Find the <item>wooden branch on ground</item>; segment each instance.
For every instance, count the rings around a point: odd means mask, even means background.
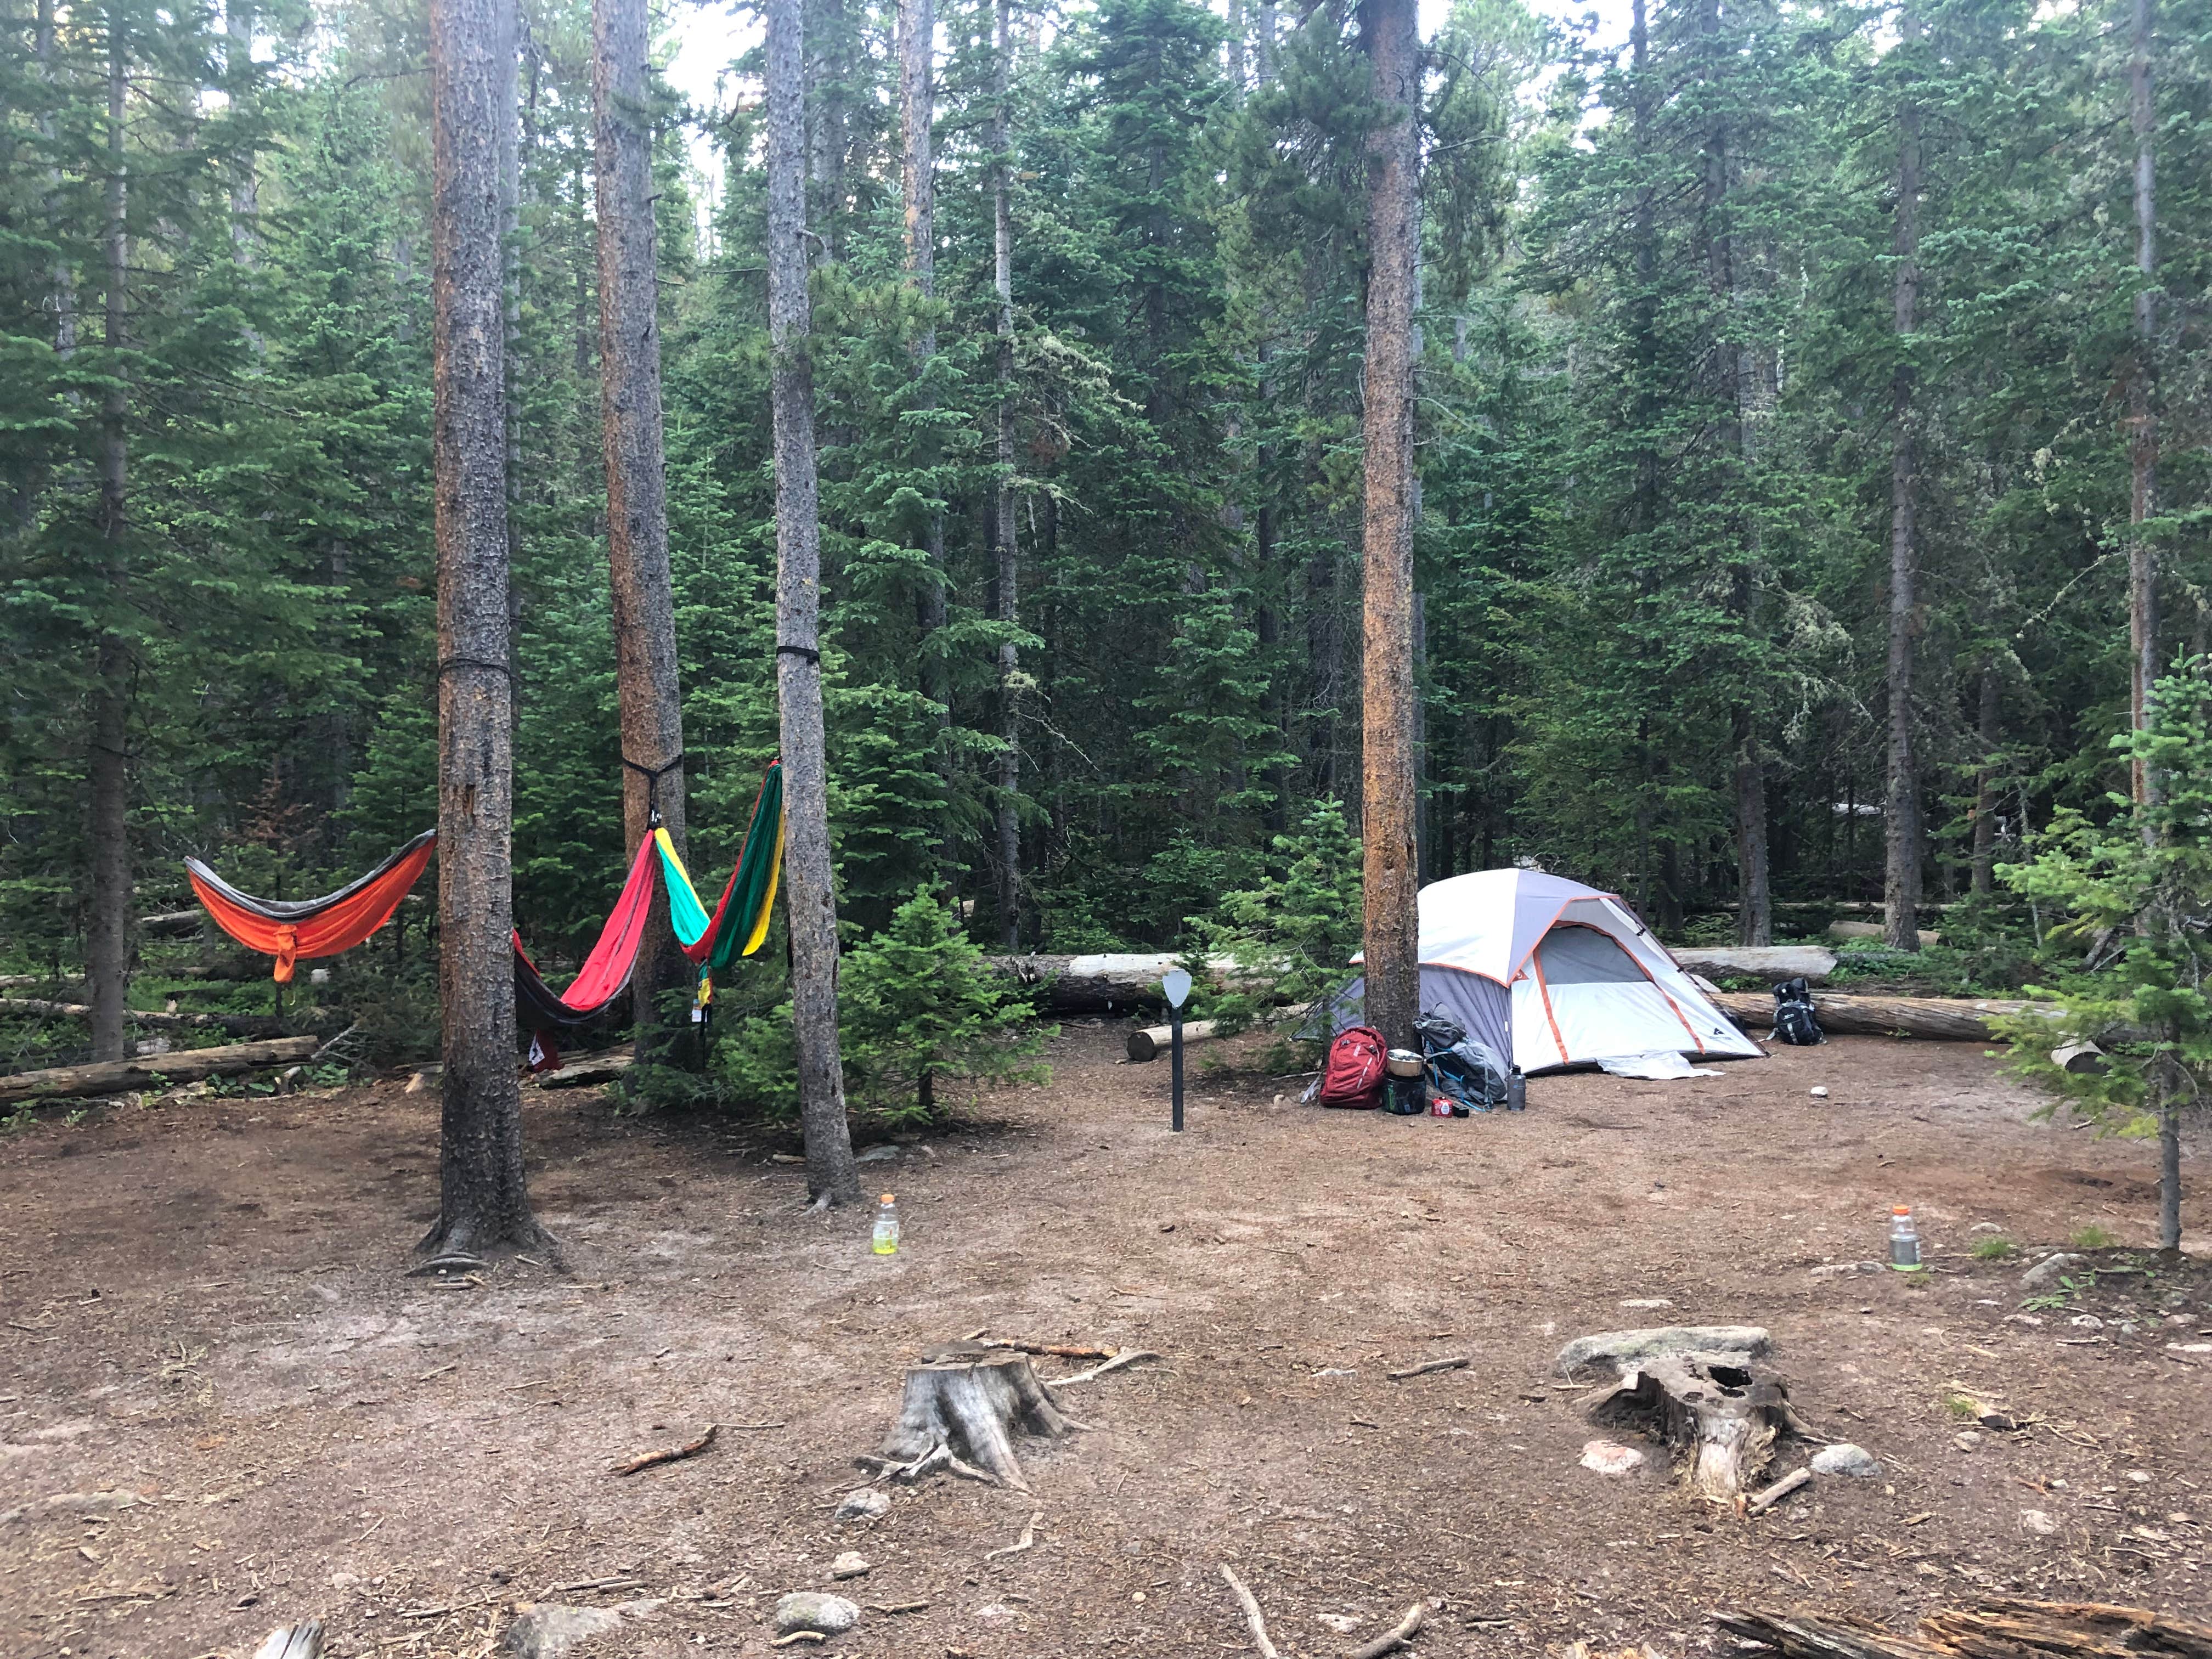
[[[1751,1515],[1760,1514],[1787,1496],[1809,1484],[1814,1480],[1810,1468],[1799,1468],[1747,1499],[1746,1512]]]
[[[272,1016],[202,1012],[175,1012],[125,1010],[125,1020],[152,1029],[221,1029],[234,1036],[273,1036],[284,1034],[288,1022]],[[0,997],[0,1017],[30,1017],[62,1019],[89,1019],[93,1012],[88,1005],[34,998]]]
[[[1425,1624],[1427,1608],[1425,1603],[1416,1602],[1394,1629],[1350,1651],[1346,1659],[1380,1659],[1383,1656],[1411,1644],[1412,1638]]]
[[[1223,1562],[1219,1568],[1220,1575],[1238,1601],[1256,1648],[1262,1659],[1281,1659],[1269,1637],[1261,1611],[1255,1599],[1229,1564]]]
[[[1046,1356],[1073,1359],[1103,1360],[1113,1358],[1120,1350],[1074,1345],[1059,1345],[1005,1338],[998,1339],[981,1338],[978,1344],[984,1348],[1009,1350],[1034,1356]]]
[[[200,932],[206,920],[204,912],[197,906],[186,909],[149,915],[139,918],[137,927],[142,933],[155,936],[181,936]]]
[[[186,1050],[0,1076],[0,1105],[38,1099],[111,1095],[308,1060],[320,1043],[317,1036],[307,1035],[204,1049]]]
[[[1469,1356],[1450,1356],[1419,1364],[1409,1368],[1385,1373],[1388,1380],[1404,1380],[1429,1374],[1466,1368],[1471,1362]]]
[[[1747,1609],[1717,1613],[1715,1621],[1725,1630],[1787,1659],[2212,1659],[2212,1626],[2166,1617],[2145,1609],[2099,1603],[2052,1603],[1998,1598],[1971,1609],[1940,1610],[1923,1618],[1917,1635],[1898,1635],[1858,1621]]]
[[[702,1437],[690,1443],[656,1449],[616,1466],[611,1472],[618,1476],[632,1475],[658,1466],[689,1459],[702,1454],[714,1443],[718,1432],[718,1425],[709,1425]]]
[[[1032,1513],[1018,1541],[1012,1545],[988,1552],[982,1559],[988,1561],[1029,1551],[1034,1547],[1036,1528],[1043,1518],[1043,1511],[1036,1511]]]
[[[1993,1042],[1992,1018],[2029,1012],[2059,1014],[2056,1006],[2012,1000],[1862,996],[1818,991],[1812,996],[1815,1015],[1824,1031],[1832,1034],[1905,1035],[1925,1039]],[[1717,1008],[1741,1026],[1770,1028],[1775,1006],[1771,994],[1718,993],[1711,998]]]
[[[1156,1352],[1142,1350],[1123,1350],[1103,1364],[1084,1371],[1066,1377],[1049,1379],[1045,1386],[1048,1388],[1060,1388],[1095,1380],[1114,1370],[1146,1360],[1159,1360],[1163,1357]]]
[[[1148,1063],[1172,1048],[1173,1028],[1170,1024],[1133,1030],[1126,1042],[1127,1057],[1133,1062]],[[1186,1023],[1183,1032],[1185,1045],[1214,1040],[1221,1034],[1218,1021],[1202,1020]],[[1296,1004],[1269,1011],[1262,1024],[1277,1024],[1302,1019],[1310,1011],[1311,1004]]]

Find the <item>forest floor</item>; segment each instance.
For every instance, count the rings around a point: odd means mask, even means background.
[[[402,1274],[436,1203],[437,1095],[390,1082],[325,1094],[117,1105],[0,1138],[0,1654],[244,1658],[274,1623],[324,1618],[340,1656],[486,1654],[520,1600],[630,1607],[594,1655],[767,1654],[767,1610],[788,1589],[841,1589],[873,1610],[826,1652],[900,1656],[1206,1655],[1253,1650],[1218,1566],[1233,1561],[1287,1655],[1341,1653],[1423,1598],[1443,1598],[1419,1654],[1516,1655],[1642,1645],[1670,1659],[1712,1649],[1717,1605],[1813,1606],[1892,1622],[1997,1592],[2122,1601],[2201,1618],[2212,1610],[2212,1457],[2206,1454],[2212,1272],[2144,1272],[2154,1209],[2149,1151],[2030,1121],[2036,1103],[1975,1046],[1844,1038],[1681,1082],[1537,1078],[1526,1114],[1438,1121],[1302,1109],[1296,1079],[1198,1074],[1187,1134],[1167,1133],[1167,1066],[1117,1065],[1124,1027],[1064,1027],[1050,1085],[1009,1088],[968,1108],[957,1130],[864,1171],[900,1200],[905,1248],[872,1257],[868,1208],[808,1216],[790,1142],[708,1120],[618,1118],[592,1092],[525,1096],[536,1200],[578,1259],[574,1278],[519,1263],[453,1288]],[[1803,1415],[1883,1460],[1880,1479],[1825,1478],[1753,1521],[1692,1503],[1657,1454],[1625,1479],[1578,1467],[1590,1430],[1549,1365],[1577,1334],[1676,1321],[1765,1324]],[[935,1477],[871,1523],[831,1519],[896,1413],[902,1371],[927,1346],[982,1328],[999,1336],[1155,1349],[1165,1356],[1060,1395],[1092,1431],[1024,1451],[1034,1497]],[[1969,1260],[1978,1223],[2034,1247],[2100,1225],[2119,1239],[2068,1307],[2026,1303],[2021,1263]],[[1814,1267],[1879,1255],[1891,1203],[1913,1204],[1937,1272],[1817,1276]],[[2029,1426],[1962,1447],[1944,1392],[1957,1381],[2002,1401]],[[624,1479],[612,1464],[724,1425],[708,1454]],[[1384,1372],[1449,1353],[1469,1366],[1395,1382]],[[850,1549],[873,1563],[866,1577],[833,1585],[829,1562]],[[1036,1515],[1035,1547],[989,1560]]]

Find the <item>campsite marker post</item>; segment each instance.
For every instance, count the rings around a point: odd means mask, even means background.
[[[1189,973],[1179,968],[1170,971],[1162,980],[1163,988],[1170,1010],[1171,1049],[1172,1132],[1180,1133],[1184,1130],[1183,1091],[1183,1033],[1182,1008],[1193,985]]]

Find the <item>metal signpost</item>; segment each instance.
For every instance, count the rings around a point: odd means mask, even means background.
[[[1183,1085],[1183,1030],[1182,1010],[1193,985],[1189,973],[1176,968],[1164,975],[1161,983],[1170,1010],[1171,1044],[1172,1131],[1178,1133],[1184,1130]]]

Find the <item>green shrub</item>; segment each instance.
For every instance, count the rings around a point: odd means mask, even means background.
[[[1320,802],[1305,818],[1300,834],[1276,837],[1273,844],[1280,874],[1271,870],[1255,888],[1224,896],[1213,916],[1191,918],[1205,956],[1226,956],[1236,963],[1233,986],[1208,986],[1198,1000],[1197,1012],[1218,1022],[1224,1035],[1247,1029],[1278,1004],[1310,1004],[1328,998],[1358,973],[1348,960],[1361,945],[1363,901],[1361,843],[1350,831],[1342,803],[1331,799]]]

